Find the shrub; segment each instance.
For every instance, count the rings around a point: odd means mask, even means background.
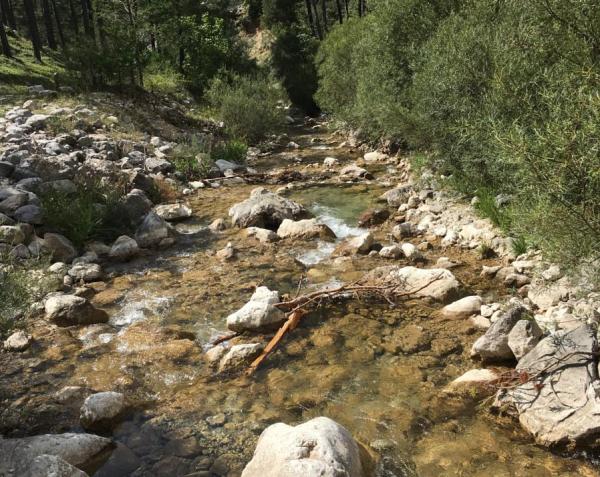
[[[244,142],[239,140],[231,140],[215,146],[211,152],[211,158],[214,160],[224,160],[235,163],[244,164],[246,160],[246,156],[248,148]]]
[[[229,79],[222,77],[213,82],[207,94],[210,105],[215,109],[218,116],[225,124],[227,131],[234,137],[241,138],[252,143],[260,140],[278,128],[283,122],[283,112],[278,103],[283,97],[280,86],[270,78],[263,75],[247,76],[234,75]]]
[[[192,180],[207,177],[210,170],[213,165],[213,162],[209,154],[210,150],[210,143],[207,138],[200,136],[194,136],[189,139],[181,143],[176,147],[171,161],[177,172],[183,175],[188,180]]]
[[[39,194],[46,224],[49,228],[66,236],[77,246],[81,246],[87,241],[94,239],[111,241],[121,234],[126,234],[133,231],[133,226],[123,208],[121,200],[124,194],[122,188],[105,186],[97,182],[78,185],[77,191],[73,194],[53,189],[44,190]]]

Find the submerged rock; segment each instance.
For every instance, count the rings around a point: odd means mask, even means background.
[[[259,242],[264,243],[270,243],[278,241],[282,238],[279,235],[272,231],[271,230],[257,227],[250,227],[246,229],[246,233],[248,237],[252,237],[256,238]]]
[[[284,219],[289,219],[296,220],[305,218],[309,218],[310,215],[303,206],[293,201],[273,193],[264,188],[260,187],[252,190],[250,197],[246,200],[231,207],[229,211],[229,215],[232,219],[233,225],[243,228],[253,226],[275,230],[280,226]]]
[[[85,434],[67,433],[63,434],[48,434],[16,439],[0,439],[0,474],[17,476],[32,475],[39,476],[52,474],[30,474],[32,468],[39,468],[39,464],[33,465],[36,458],[46,455],[57,457],[72,466],[82,466],[98,457],[102,453],[108,451],[111,446],[111,440],[97,435]],[[43,458],[42,462],[49,463],[51,459]]]
[[[114,392],[101,392],[88,396],[85,400],[80,411],[80,422],[85,429],[92,430],[107,430],[111,428],[123,414],[125,409],[125,398],[122,393]]]
[[[600,398],[597,391],[600,386],[598,378],[597,359],[591,354],[597,351],[597,341],[594,330],[586,324],[568,331],[559,331],[545,338],[517,364],[516,371],[533,377],[527,382],[509,391],[500,391],[497,402],[511,406],[517,411],[521,425],[534,436],[538,443],[548,446],[560,444],[577,443],[589,438],[600,435]]]
[[[359,254],[365,255],[369,253],[374,242],[373,235],[369,232],[368,232],[358,236],[347,238],[338,245],[334,251],[334,255],[339,256],[347,256]]]
[[[86,477],[89,475],[59,457],[46,454],[38,456],[31,462],[26,474],[27,477]]]
[[[98,323],[107,323],[109,318],[105,311],[96,308],[84,298],[73,295],[55,294],[46,299],[45,305],[46,318],[59,326],[86,325]]]
[[[252,459],[246,466],[242,473],[242,477],[361,477],[365,475],[364,466],[361,460],[359,446],[346,429],[331,419],[324,417],[319,417],[294,427],[283,423],[272,424],[261,435]]]
[[[171,228],[168,223],[154,212],[149,212],[144,219],[136,231],[135,236],[136,242],[142,247],[152,247],[166,245],[169,241],[171,234]]]
[[[263,345],[259,343],[254,343],[252,344],[241,344],[232,346],[220,360],[218,369],[219,373],[225,373],[233,371],[243,366],[247,366],[253,359],[259,355],[263,348]]]
[[[279,293],[276,291],[270,291],[266,286],[261,286],[256,289],[249,302],[245,304],[242,308],[227,317],[227,326],[230,330],[240,332],[249,330],[254,331],[279,324],[285,320],[285,314],[273,305],[280,301]]]

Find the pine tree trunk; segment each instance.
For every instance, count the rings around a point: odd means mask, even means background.
[[[52,14],[50,7],[49,0],[42,0],[42,8],[43,14],[46,33],[46,37],[49,48],[53,50],[57,50],[57,45],[54,33]]]
[[[10,0],[0,0],[0,5],[2,13],[1,17],[4,24],[8,27],[13,30],[17,29],[16,21],[13,8]]]
[[[344,0],[345,6],[345,10],[347,20],[349,17],[349,0]]]
[[[32,0],[24,0],[24,6],[27,18],[28,28],[34,52],[34,56],[37,61],[41,62],[41,44],[39,32],[37,25],[37,22],[33,5]]]
[[[10,47],[7,36],[4,23],[0,21],[0,44],[2,48],[2,54],[10,59],[12,57],[12,53]],[[2,5],[1,11],[3,18],[5,14],[4,6]]]
[[[63,49],[64,49],[66,44],[66,40],[64,34],[64,32],[61,20],[60,15],[59,9],[57,7],[56,0],[51,0],[52,2],[52,7],[54,15],[54,17],[56,21],[57,29],[59,36],[60,42]]]
[[[338,16],[339,25],[343,23],[343,15],[341,3],[341,0],[336,0],[336,4]]]
[[[328,30],[327,8],[326,0],[321,0],[322,4],[322,11],[323,27],[323,31],[326,33]]]
[[[311,29],[312,34],[316,37],[318,36],[316,30],[314,20],[311,3],[311,0],[305,0],[308,22]]]
[[[316,28],[318,36],[318,38],[322,40],[324,36],[323,37],[323,32],[320,21],[318,11],[316,7],[316,4],[317,0],[309,0],[311,1],[314,8],[314,16]]]
[[[74,1],[73,0],[69,0],[70,15],[70,19],[71,27],[77,36],[79,35],[79,25],[77,13],[75,7]]]
[[[90,17],[90,12],[88,6],[88,1],[86,0],[81,0],[82,18],[84,29],[84,31],[88,37],[93,37],[93,34],[91,26]]]

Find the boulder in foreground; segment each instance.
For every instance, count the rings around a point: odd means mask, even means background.
[[[319,417],[294,427],[283,423],[272,424],[261,434],[252,459],[246,466],[242,473],[242,477],[361,477],[365,475],[361,461],[359,446],[347,430],[336,422],[326,417]]]

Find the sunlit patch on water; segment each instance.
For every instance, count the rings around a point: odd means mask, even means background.
[[[128,326],[132,324],[146,319],[151,315],[159,315],[165,312],[169,305],[171,300],[166,297],[148,296],[140,300],[130,301],[126,300],[124,305],[121,310],[110,318],[109,323],[114,326],[123,327]]]

